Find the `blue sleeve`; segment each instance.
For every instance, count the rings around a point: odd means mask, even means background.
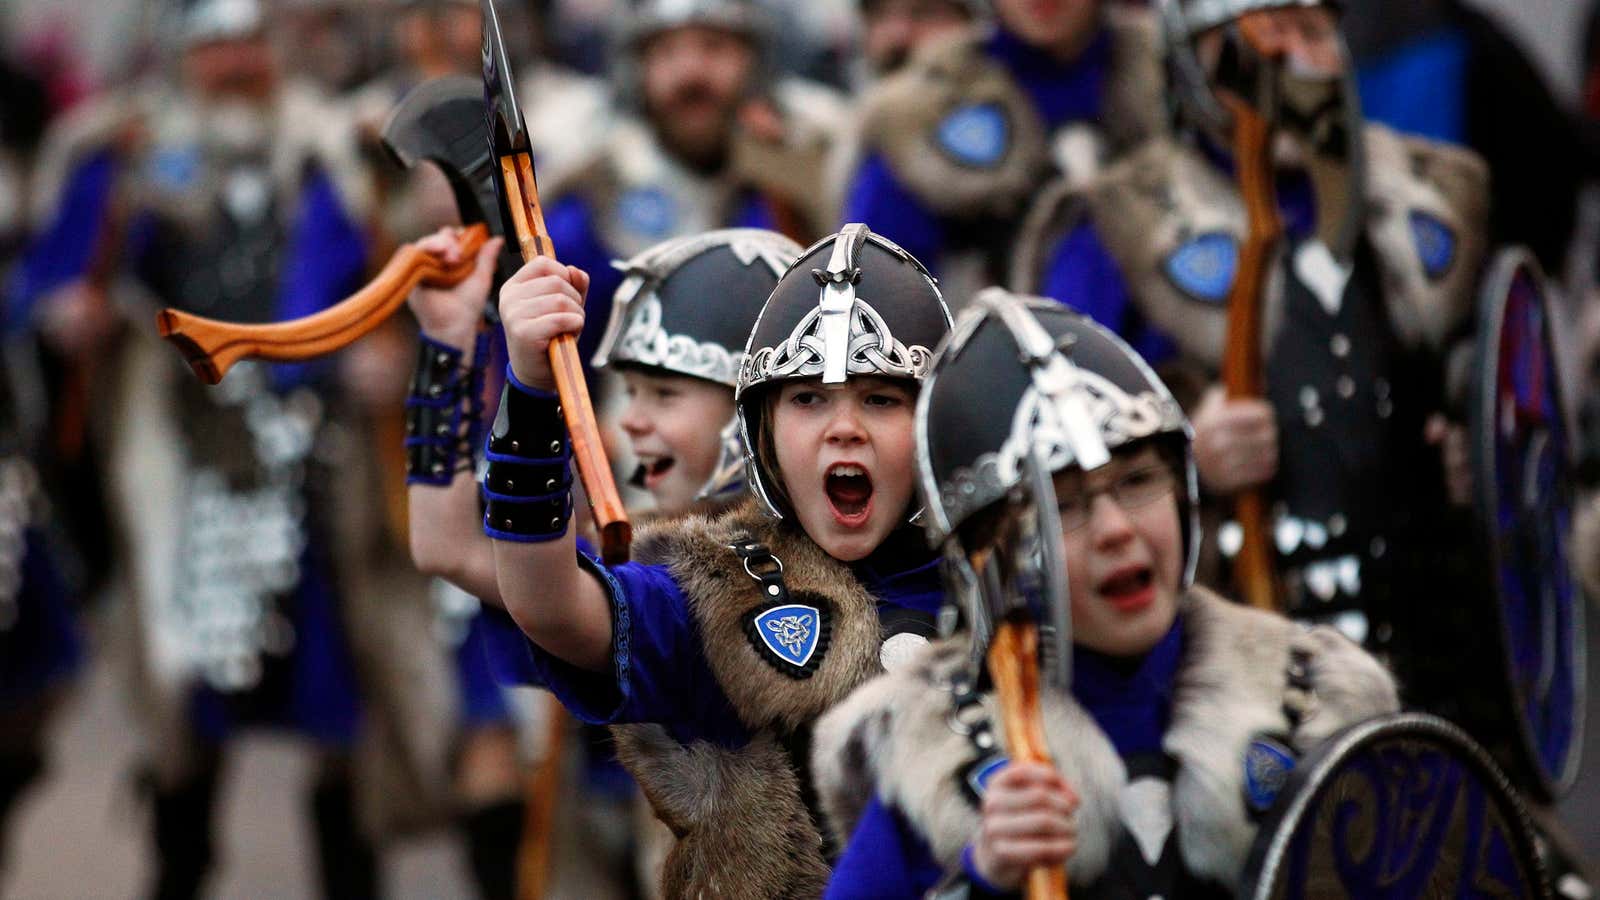
[[[57,203],[55,217],[25,249],[5,288],[4,304],[0,309],[0,334],[26,327],[39,300],[55,288],[82,276],[88,271],[107,217],[107,209],[117,170],[115,155],[108,149],[84,158],[68,177]]]
[[[579,351],[586,376],[594,383],[590,362],[604,334],[612,306],[613,295],[621,283],[621,274],[610,264],[619,255],[604,244],[596,227],[594,214],[587,201],[574,193],[556,200],[546,212],[546,225],[558,259],[562,262],[582,269],[589,274],[591,281],[585,304],[586,314],[584,329],[578,340]]]
[[[861,222],[900,245],[937,275],[940,254],[945,242],[944,230],[938,218],[894,176],[886,160],[879,154],[874,153],[867,156],[851,180],[844,201],[843,222]]]
[[[825,900],[884,900],[920,898],[940,881],[944,874],[926,843],[898,813],[874,797],[867,807],[835,867],[824,895]]]
[[[607,568],[593,557],[579,553],[579,566],[599,580],[613,608],[612,671],[600,673],[583,670],[547,653],[523,636],[501,666],[551,690],[576,718],[593,725],[652,723],[663,725],[678,741],[706,740],[726,746],[741,746],[749,737],[706,661],[699,630],[688,608],[688,600],[665,566],[630,563]],[[509,648],[502,642],[495,653],[504,655]]]
[[[1160,364],[1176,354],[1176,347],[1169,336],[1149,326],[1133,308],[1126,280],[1118,264],[1103,244],[1091,222],[1086,217],[1066,236],[1051,254],[1038,293],[1054,299],[1088,316],[1119,335],[1152,364]]]

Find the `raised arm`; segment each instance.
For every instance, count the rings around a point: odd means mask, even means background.
[[[472,463],[474,447],[460,446],[453,451],[454,460],[442,460],[441,472],[434,472],[430,461],[408,479],[410,547],[413,563],[425,574],[436,575],[491,604],[501,605],[492,547],[481,526],[477,483]],[[481,369],[485,361],[477,359],[483,307],[489,293],[501,239],[495,237],[480,249],[473,274],[452,289],[416,288],[407,301],[421,327],[424,350],[419,353],[419,377],[414,379],[408,420],[417,421],[414,406],[431,402],[432,383],[439,383],[442,394],[455,384],[462,390],[472,390],[471,370]],[[418,242],[420,247],[441,257],[448,266],[458,262],[455,240],[446,228]],[[412,461],[420,461],[415,442],[431,436],[408,434]],[[460,400],[450,406],[451,410],[472,408]]]
[[[490,438],[490,470],[485,483],[490,499],[487,526],[492,537],[496,574],[506,609],[531,640],[549,654],[580,668],[599,672],[610,667],[613,622],[610,602],[598,579],[580,569],[570,517],[571,469],[563,457],[570,455],[570,444],[560,415],[548,350],[553,337],[581,332],[589,278],[585,271],[537,256],[515,274],[500,291],[500,311],[507,338],[512,375]]]

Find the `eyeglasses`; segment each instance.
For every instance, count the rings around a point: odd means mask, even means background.
[[[1057,497],[1062,529],[1067,532],[1077,530],[1087,525],[1091,517],[1095,498],[1101,495],[1109,496],[1122,510],[1132,510],[1144,507],[1172,494],[1176,484],[1176,476],[1168,466],[1153,465],[1128,472],[1107,486],[1093,489],[1082,489]]]

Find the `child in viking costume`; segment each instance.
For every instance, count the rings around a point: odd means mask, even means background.
[[[933,348],[948,331],[949,316],[933,280],[911,256],[861,225],[852,225],[807,250],[780,279],[751,333],[735,399],[755,498],[718,516],[691,516],[642,529],[633,546],[635,562],[607,568],[578,552],[569,529],[568,439],[558,412],[546,350],[552,337],[581,330],[587,275],[543,258],[527,264],[500,292],[511,360],[508,386],[488,446],[486,530],[493,539],[498,579],[507,609],[527,635],[526,658],[542,680],[583,721],[619,725],[619,754],[679,841],[664,866],[663,889],[667,896],[815,897],[828,879],[830,849],[817,820],[806,762],[812,720],[874,674],[899,648],[925,640],[942,597],[933,559],[912,527],[912,407]]]
[[[649,492],[658,515],[682,515],[696,503],[728,504],[743,496],[743,456],[732,397],[744,343],[764,300],[801,247],[780,234],[756,229],[727,229],[667,240],[616,266],[624,279],[613,300],[614,312],[593,365],[620,372],[629,400],[619,422],[640,465],[634,482]],[[501,240],[483,247],[473,276],[451,290],[418,289],[409,301],[423,331],[408,413],[409,506],[413,558],[421,571],[441,577],[488,603],[468,621],[457,655],[468,720],[485,721],[484,711],[503,704],[501,682],[539,683],[538,675],[527,665],[521,633],[500,608],[491,541],[484,533],[473,451],[481,433],[482,399],[491,359],[504,366],[504,353],[480,327]],[[523,819],[521,802],[502,801],[468,816],[468,832],[498,835],[498,845],[516,849]],[[425,240],[425,246],[454,261],[454,237],[443,231]],[[509,866],[483,863],[512,883],[514,856],[504,856]],[[469,608],[479,607],[469,596],[462,599]],[[648,847],[662,843],[642,837]]]
[[[1075,897],[1219,897],[1236,886],[1256,825],[1297,756],[1342,726],[1398,708],[1394,682],[1377,662],[1343,636],[1224,601],[1190,582],[1197,553],[1196,491],[1187,420],[1166,387],[1128,346],[1100,326],[1054,302],[990,289],[961,317],[927,381],[917,410],[918,466],[929,538],[944,550],[952,597],[966,623],[955,635],[921,650],[905,666],[868,684],[820,720],[813,752],[818,791],[835,840],[847,840],[828,897],[919,897],[942,882],[967,882],[973,896],[1015,892],[1030,867],[1066,864]],[[1041,655],[1041,718],[1055,765],[1007,763],[991,689],[981,668],[998,611],[1028,583],[1027,601],[1054,637]]]
[[[744,452],[734,411],[734,391],[746,340],[764,301],[802,247],[778,233],[757,229],[724,229],[662,241],[630,259],[613,264],[624,280],[611,301],[614,311],[591,365],[620,374],[629,399],[618,421],[639,464],[630,482],[648,492],[657,514],[682,515],[701,503],[732,503],[744,494]],[[475,275],[450,290],[419,288],[409,300],[423,332],[410,405],[413,421],[409,431],[412,556],[420,568],[500,606],[491,542],[482,530],[482,508],[472,458],[480,427],[482,386],[492,359],[505,360],[487,332],[478,334],[500,240],[495,238],[481,251]],[[457,252],[453,235],[442,232],[424,240],[423,246],[453,261]]]

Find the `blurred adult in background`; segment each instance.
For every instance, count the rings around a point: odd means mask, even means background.
[[[994,0],[992,28],[963,39],[934,43],[901,71],[879,83],[863,101],[860,160],[844,191],[843,221],[865,221],[931,267],[956,305],[978,288],[1003,281],[1006,258],[1019,220],[1037,189],[1056,172],[1081,182],[1096,172],[1107,159],[1163,130],[1165,111],[1156,29],[1148,12],[1112,6],[1099,0]]]
[[[665,238],[726,227],[759,227],[779,231],[803,241],[819,233],[827,215],[822,186],[825,155],[845,115],[843,105],[825,88],[776,76],[768,58],[766,25],[759,9],[745,0],[645,0],[621,30],[613,70],[621,104],[628,109],[568,177],[544,180],[547,225],[560,258],[593,274],[587,327],[578,342],[583,360],[590,360],[602,334],[620,275],[609,262],[630,257]]]
[[[1373,0],[1351,0],[1344,21],[1358,67],[1361,100],[1366,116],[1402,131],[1469,146],[1486,160],[1492,172],[1491,236],[1496,243],[1526,243],[1549,273],[1564,273],[1573,233],[1579,187],[1600,169],[1600,144],[1583,134],[1568,104],[1555,96],[1532,58],[1492,15],[1460,0],[1415,0],[1404,5]]]
[[[19,799],[44,774],[47,763],[43,732],[69,678],[79,670],[82,654],[72,601],[82,592],[81,566],[72,567],[60,523],[50,517],[37,463],[46,442],[47,401],[35,350],[24,323],[12,322],[0,305],[0,893],[6,890],[8,824]],[[27,170],[45,127],[48,101],[43,84],[20,69],[0,49],[0,284],[24,235]]]
[[[1136,149],[1082,191],[1060,185],[1042,198],[1019,245],[1015,286],[1066,302],[1114,329],[1165,375],[1192,413],[1196,464],[1211,529],[1201,580],[1226,585],[1229,570],[1218,564],[1238,550],[1237,526],[1219,528],[1242,490],[1264,491],[1286,613],[1335,625],[1377,649],[1389,648],[1422,584],[1442,591],[1445,556],[1465,546],[1472,527],[1464,431],[1436,414],[1464,403],[1447,399],[1446,371],[1460,371],[1473,325],[1477,279],[1487,251],[1488,170],[1472,152],[1361,122],[1349,84],[1349,62],[1337,29],[1336,3],[1183,1],[1174,11],[1170,69],[1183,131]],[[1262,304],[1264,397],[1228,397],[1220,384],[1231,286],[1241,268],[1247,221],[1235,176],[1231,117],[1217,97],[1252,93],[1253,56],[1241,36],[1246,22],[1285,54],[1274,75],[1282,99],[1271,173],[1284,232]],[[1448,435],[1461,465],[1446,469],[1435,446]]]
[[[191,0],[175,15],[168,45],[181,70],[175,83],[139,85],[116,92],[62,122],[44,152],[37,235],[11,282],[11,312],[32,324],[92,385],[86,428],[102,437],[126,600],[109,635],[128,641],[129,679],[145,745],[155,875],[150,897],[197,897],[213,864],[213,811],[229,743],[247,726],[277,727],[308,739],[320,761],[307,800],[324,894],[360,898],[378,894],[374,835],[436,819],[449,804],[445,762],[454,700],[424,591],[395,591],[381,581],[387,541],[368,436],[344,410],[347,400],[334,365],[240,366],[217,388],[204,388],[148,327],[152,311],[141,298],[230,321],[270,321],[316,312],[358,288],[367,273],[371,186],[343,121],[318,93],[290,79],[272,50],[265,12],[257,0]]]

